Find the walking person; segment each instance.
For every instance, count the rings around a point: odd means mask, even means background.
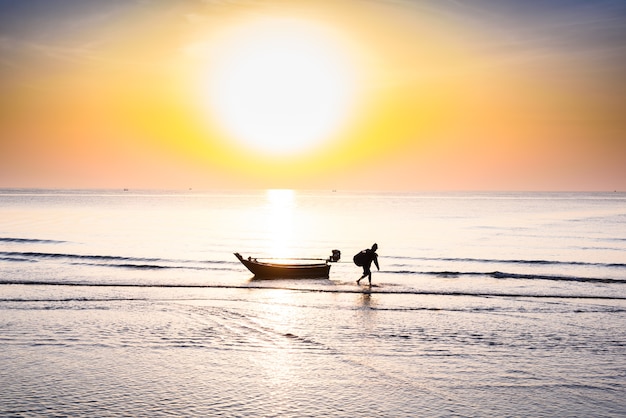
[[[369,285],[371,286],[371,279],[372,275],[371,270],[371,265],[373,261],[379,271],[378,256],[376,253],[377,248],[378,250],[378,246],[375,242],[370,249],[363,250],[354,256],[353,260],[356,265],[363,268],[363,275],[357,280],[357,284],[360,285],[360,281],[367,276],[369,281]]]

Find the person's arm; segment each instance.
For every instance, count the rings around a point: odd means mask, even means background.
[[[375,253],[374,258],[373,260],[377,268],[377,270],[380,270],[377,256]]]

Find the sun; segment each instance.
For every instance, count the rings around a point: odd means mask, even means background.
[[[305,152],[325,142],[348,121],[356,100],[356,71],[349,58],[349,53],[341,45],[340,39],[324,26],[297,19],[267,19],[241,25],[231,30],[222,37],[218,51],[210,62],[209,73],[205,93],[209,108],[222,131],[249,150],[265,154],[284,156]]]

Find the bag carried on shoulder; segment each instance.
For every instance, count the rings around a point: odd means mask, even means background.
[[[367,254],[364,252],[366,251],[362,251],[354,255],[353,259],[354,263],[358,266],[362,266],[366,263],[367,259]]]

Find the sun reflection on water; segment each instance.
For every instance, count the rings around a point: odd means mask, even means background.
[[[293,256],[293,245],[294,213],[296,202],[295,190],[285,189],[270,189],[266,191],[267,209],[267,219],[266,223],[268,230],[269,243],[268,250],[273,257],[289,257]]]
[[[302,345],[301,326],[300,322],[303,320],[297,307],[298,299],[292,291],[278,289],[274,289],[261,297],[267,319],[271,321],[272,327],[277,333],[272,343],[262,348],[262,355],[255,354],[254,360],[262,374],[267,387],[274,388],[296,387],[301,381],[303,371],[299,365],[298,346]]]

